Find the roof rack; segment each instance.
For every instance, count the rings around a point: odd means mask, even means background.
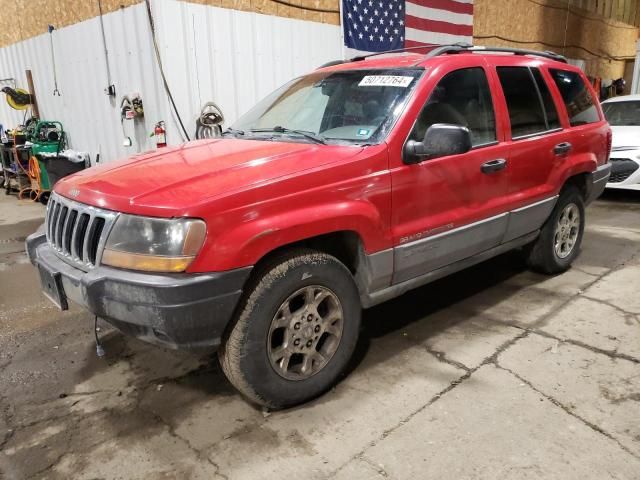
[[[447,54],[453,54],[463,52],[487,52],[510,53],[516,55],[526,55],[542,57],[564,63],[568,63],[566,57],[551,51],[539,51],[505,47],[494,47],[476,46],[457,44],[451,45],[444,45],[437,48],[426,54],[426,58],[430,58]]]
[[[551,51],[539,51],[505,47],[494,47],[476,46],[466,43],[456,43],[454,44],[444,45],[428,44],[417,46],[379,52],[358,56],[345,60],[335,60],[324,64],[317,68],[322,68],[347,63],[362,61],[370,57],[388,54],[401,53],[428,48],[433,49],[425,55],[426,59],[448,54],[454,54],[464,52],[486,52],[509,53],[516,55],[526,55],[542,57],[564,63],[568,63],[566,57]]]
[[[347,63],[362,61],[370,57],[371,57],[389,54],[409,52],[416,50],[424,50],[424,49],[441,47],[441,44],[424,44],[424,45],[384,51],[371,53],[364,55],[356,56],[349,59],[342,60],[342,59],[331,61],[321,65],[318,69],[332,66]],[[464,43],[455,44],[453,45],[466,46],[471,47],[471,45]]]

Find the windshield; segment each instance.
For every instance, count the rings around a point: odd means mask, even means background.
[[[611,126],[640,126],[640,101],[623,101],[619,102],[615,102],[605,103],[602,105],[605,116]]]
[[[383,139],[415,85],[423,69],[387,69],[383,70],[369,70],[316,72],[293,80],[271,94],[238,120],[228,132],[235,135],[249,136],[253,139],[260,137],[287,136],[289,140],[302,141],[316,141],[326,143],[377,143]]]

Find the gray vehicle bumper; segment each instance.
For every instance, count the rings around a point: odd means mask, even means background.
[[[591,183],[588,187],[586,202],[587,206],[601,195],[605,189],[606,185],[611,174],[612,164],[608,163],[598,167],[595,171],[590,174],[592,179]]]
[[[66,310],[66,298],[82,306],[98,317],[104,319],[124,333],[152,343],[175,349],[214,349],[219,346],[225,330],[232,317],[251,267],[224,272],[203,274],[154,274],[130,271],[101,266],[86,272],[72,266],[60,259],[46,241],[44,232],[40,230],[27,238],[26,247],[30,261],[39,269],[49,273],[40,274],[54,276],[61,288],[63,300],[61,308]],[[43,283],[43,291],[47,294],[47,286]]]

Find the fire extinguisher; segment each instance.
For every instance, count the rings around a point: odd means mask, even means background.
[[[158,148],[167,147],[166,138],[165,122],[160,120],[155,126],[153,134],[155,136],[156,146]]]

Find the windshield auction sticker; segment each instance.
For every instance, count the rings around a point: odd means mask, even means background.
[[[406,88],[410,85],[414,77],[406,76],[377,75],[368,75],[363,78],[359,84],[360,87],[375,86],[381,87],[392,86]]]

